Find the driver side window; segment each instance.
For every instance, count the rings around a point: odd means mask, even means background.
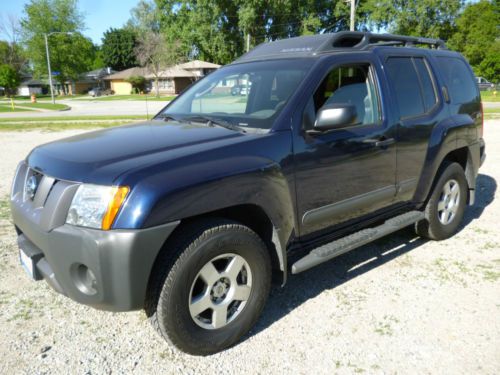
[[[376,124],[380,122],[380,113],[379,100],[369,64],[357,64],[359,65],[343,66],[334,69],[327,75],[309,101],[304,114],[304,125],[307,130],[312,129],[317,114],[320,108],[327,104],[350,104],[354,106],[356,111],[356,125]]]

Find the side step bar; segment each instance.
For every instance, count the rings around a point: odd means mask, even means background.
[[[382,237],[422,220],[425,216],[423,212],[419,211],[411,211],[387,220],[382,225],[372,228],[365,229],[314,249],[309,254],[295,262],[292,266],[292,274],[297,274],[352,250]]]

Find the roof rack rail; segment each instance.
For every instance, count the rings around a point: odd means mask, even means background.
[[[333,33],[331,38],[315,51],[317,53],[330,51],[337,48],[349,48],[362,49],[379,44],[384,45],[402,45],[408,47],[419,45],[427,45],[433,48],[440,49],[447,49],[446,45],[443,40],[439,39],[428,38],[407,36],[388,34],[376,34],[368,32],[350,31],[343,31],[341,32]]]

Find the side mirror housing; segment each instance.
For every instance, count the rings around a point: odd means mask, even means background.
[[[327,104],[319,109],[314,126],[314,131],[325,131],[353,126],[357,124],[357,113],[356,108],[353,104],[345,103],[335,103],[331,104]]]

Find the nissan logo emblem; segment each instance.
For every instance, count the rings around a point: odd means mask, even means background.
[[[32,200],[34,199],[38,185],[38,181],[36,177],[37,176],[31,175],[33,176],[29,177],[26,183],[25,189],[25,193],[28,198]]]

